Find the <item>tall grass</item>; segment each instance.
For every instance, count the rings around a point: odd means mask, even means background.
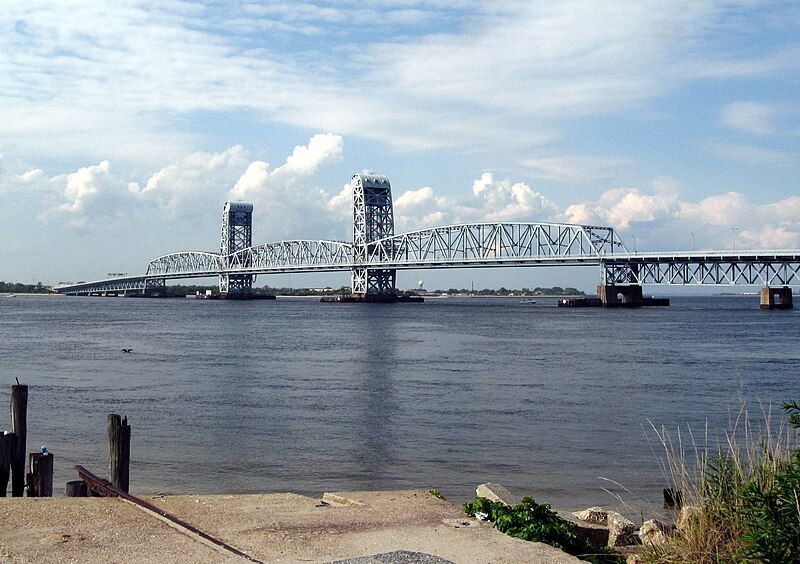
[[[690,430],[684,434],[679,431],[673,436],[663,427],[651,426],[663,455],[657,456],[663,474],[672,487],[682,490],[685,509],[677,532],[664,545],[647,548],[643,556],[647,562],[738,562],[743,561],[800,562],[800,445],[797,438],[800,425],[800,405],[794,402],[783,406],[789,417],[774,421],[772,410],[762,408],[759,420],[753,419],[748,412],[746,404],[742,403],[723,439],[712,440],[707,426],[699,438]]]

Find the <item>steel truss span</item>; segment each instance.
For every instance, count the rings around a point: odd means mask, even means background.
[[[235,252],[229,258],[229,270],[237,272],[251,272],[255,274],[264,274],[291,271],[308,271],[349,270],[353,262],[353,245],[347,242],[327,240],[295,240],[270,243],[260,245]]]
[[[605,227],[550,223],[471,223],[420,230],[378,240],[368,246],[368,266],[402,268],[415,267],[474,266],[528,265],[554,263],[564,265],[585,263],[589,261],[596,263],[601,255],[628,252],[612,228]]]
[[[617,284],[690,285],[743,285],[776,287],[781,286],[800,286],[800,252],[774,251],[753,251],[734,253],[692,253],[685,255],[665,255],[650,254],[629,256],[623,259],[603,260],[602,265],[605,283],[611,285]]]

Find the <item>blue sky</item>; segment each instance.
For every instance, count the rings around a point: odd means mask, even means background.
[[[0,279],[53,282],[101,277],[108,272],[141,272],[151,257],[175,250],[216,248],[222,202],[233,196],[254,200],[256,241],[314,237],[345,239],[349,236],[347,180],[352,173],[367,168],[391,177],[399,231],[429,225],[487,219],[608,224],[641,249],[687,249],[693,231],[697,248],[731,248],[734,225],[739,248],[800,248],[800,6],[795,2],[724,1],[620,2],[581,0],[537,2],[399,1],[250,2],[136,1],[117,3],[74,0],[59,2],[12,2],[0,16]],[[596,271],[517,270],[406,273],[403,284],[425,277],[427,286],[576,284],[588,289],[596,280]],[[346,275],[261,278],[259,283],[346,284]]]

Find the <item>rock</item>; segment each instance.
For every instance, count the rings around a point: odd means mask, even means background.
[[[677,529],[681,531],[685,531],[695,523],[698,523],[702,515],[702,507],[695,505],[684,505],[680,510],[676,524]]]
[[[609,530],[608,545],[610,547],[628,546],[641,543],[639,537],[636,533],[636,528],[633,522],[616,512],[611,511],[607,513],[607,525]]]
[[[673,527],[655,519],[651,519],[643,523],[639,531],[639,536],[643,544],[654,546],[658,546],[664,544],[673,532]]]
[[[559,516],[573,524],[575,533],[577,534],[579,541],[587,543],[596,546],[606,546],[608,541],[608,530],[605,526],[593,523],[586,522],[577,518],[573,513],[558,511]]]
[[[490,500],[491,501],[498,501],[506,505],[512,506],[521,502],[522,498],[511,493],[511,492],[501,485],[496,483],[486,483],[479,485],[476,489],[476,493],[477,497],[482,497]]]
[[[573,514],[578,520],[589,523],[606,526],[608,522],[608,512],[600,507],[592,507],[582,511],[574,512]]]

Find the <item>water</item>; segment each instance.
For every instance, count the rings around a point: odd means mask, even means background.
[[[672,307],[635,310],[557,309],[551,299],[529,306],[512,299],[450,299],[400,305],[321,304],[312,298],[249,302],[0,296],[0,379],[6,390],[16,377],[30,385],[28,450],[44,444],[56,455],[56,490],[75,475],[72,466],[82,464],[102,475],[106,472],[105,414],[112,411],[127,415],[132,425],[132,491],[139,493],[245,492],[292,491],[316,495],[323,491],[435,486],[453,500],[471,497],[478,482],[496,481],[559,507],[579,507],[613,500],[602,488],[619,489],[601,477],[619,482],[631,491],[626,497],[657,501],[664,482],[646,435],[649,420],[670,427],[723,429],[742,397],[775,405],[800,395],[800,311],[759,311],[757,297],[674,298]]]

